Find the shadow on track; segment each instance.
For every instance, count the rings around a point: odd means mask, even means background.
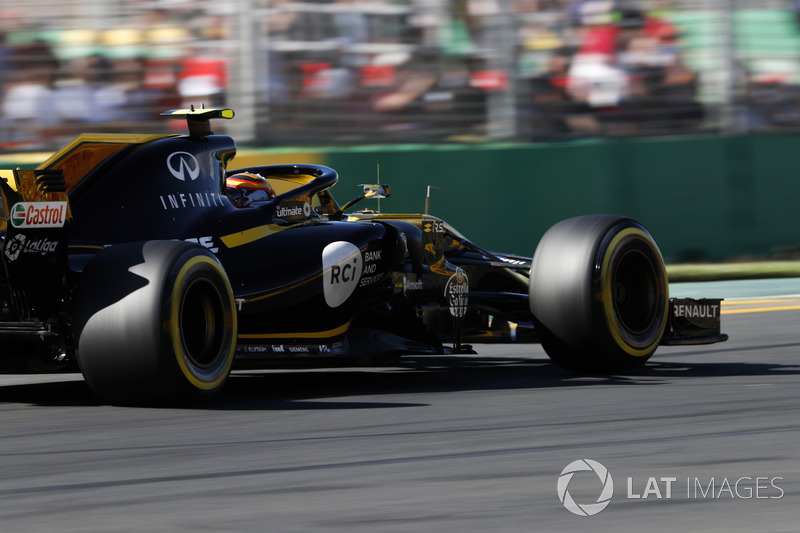
[[[425,406],[414,401],[414,395],[420,393],[439,393],[474,390],[517,390],[559,387],[612,386],[643,386],[666,385],[680,378],[728,376],[800,375],[800,365],[758,363],[670,362],[669,358],[653,361],[639,369],[612,375],[578,375],[551,364],[548,359],[466,356],[426,356],[414,358],[402,366],[381,368],[347,368],[308,370],[235,371],[222,392],[210,401],[188,406],[165,406],[179,408],[225,410],[333,410]],[[102,405],[78,374],[73,380],[2,385],[0,378],[0,402],[46,406],[97,406]],[[358,401],[358,397],[386,395],[408,395],[408,402],[392,402]],[[333,400],[347,397],[344,401]]]
[[[378,369],[352,369],[239,373],[234,374],[223,392],[205,408],[225,410],[270,410],[359,408],[420,405],[414,404],[359,403],[353,397],[366,396],[407,394],[412,402],[415,394],[426,393],[440,393],[475,390],[508,390],[541,389],[554,387],[615,386],[643,386],[666,385],[680,378],[728,376],[800,375],[800,365],[789,365],[762,363],[691,363],[651,362],[647,366],[629,372],[611,375],[578,375],[551,364],[547,359],[538,360],[514,358],[451,357],[417,357],[414,363],[405,367]],[[349,401],[339,402],[325,400],[346,396]]]
[[[0,386],[0,403],[9,403],[26,404],[42,406],[101,406],[99,399],[94,395],[80,375],[76,375],[75,381],[61,381],[14,384]]]

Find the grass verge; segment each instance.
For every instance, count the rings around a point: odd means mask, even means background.
[[[800,277],[800,261],[765,261],[763,262],[744,262],[709,264],[684,264],[666,265],[669,282],[714,281],[746,279],[755,279],[793,277]]]

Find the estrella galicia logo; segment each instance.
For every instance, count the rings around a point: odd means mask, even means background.
[[[200,165],[196,158],[190,153],[181,151],[170,154],[167,158],[166,162],[169,172],[177,179],[181,181],[187,181],[187,177],[192,181],[196,180],[199,176],[200,172]]]
[[[592,516],[600,512],[607,507],[613,496],[613,480],[607,469],[599,462],[588,459],[581,459],[572,462],[564,468],[558,479],[557,487],[558,497],[567,510],[579,516]],[[602,484],[602,490],[595,503],[581,504],[577,503],[570,494],[568,486],[577,472],[594,472]]]
[[[449,278],[445,288],[445,295],[448,300],[451,315],[458,318],[465,316],[468,306],[468,302],[469,284],[466,272],[462,268],[457,268],[455,273]]]

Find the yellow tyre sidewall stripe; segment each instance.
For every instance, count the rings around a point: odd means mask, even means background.
[[[226,275],[218,263],[207,256],[199,255],[188,260],[181,268],[176,277],[171,296],[170,329],[171,341],[174,355],[181,371],[185,378],[196,388],[205,391],[213,390],[223,384],[229,373],[233,362],[236,345],[235,340],[237,314],[233,305],[234,299],[231,289],[228,285],[228,297],[231,304],[230,310],[232,319],[232,323],[228,326],[232,332],[232,340],[230,348],[225,357],[224,366],[216,372],[211,380],[202,379],[198,373],[193,370],[194,366],[190,363],[184,349],[180,328],[181,292],[184,288],[184,282],[189,272],[197,265],[205,264],[217,272],[222,279],[226,279]]]
[[[611,275],[610,263],[615,256],[620,243],[629,238],[640,240],[656,256],[660,255],[658,251],[654,249],[648,234],[640,229],[633,227],[624,229],[614,237],[605,252],[601,268],[601,284],[600,291],[605,313],[605,317],[609,327],[609,331],[617,345],[630,355],[636,357],[641,357],[649,355],[660,340],[666,327],[669,304],[667,280],[665,274],[663,281],[665,294],[664,301],[664,308],[661,316],[664,317],[656,341],[641,348],[630,344],[623,334],[617,321],[614,307],[613,286]]]

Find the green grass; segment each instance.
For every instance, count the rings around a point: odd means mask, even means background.
[[[766,261],[762,262],[741,262],[710,264],[685,264],[667,265],[668,278],[670,282],[706,281],[736,280],[741,279],[754,279],[792,277],[800,277],[800,261]]]

